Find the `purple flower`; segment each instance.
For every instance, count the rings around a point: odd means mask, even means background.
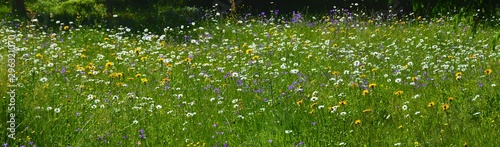
[[[140,137],[142,139],[146,138],[145,137],[145,134],[141,134]]]
[[[144,133],[144,129],[142,129],[141,128],[140,133]]]
[[[61,72],[63,75],[66,71],[66,68],[63,66],[61,70]]]
[[[3,146],[4,147],[8,146],[8,143],[4,143]]]
[[[316,125],[316,122],[312,122],[312,125]]]

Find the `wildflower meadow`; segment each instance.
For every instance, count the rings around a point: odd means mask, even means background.
[[[255,15],[232,16],[212,11],[201,20],[180,26],[166,27],[159,33],[146,30],[138,30],[124,26],[111,29],[99,26],[88,26],[55,20],[50,23],[59,27],[45,27],[34,20],[27,22],[4,20],[0,23],[1,62],[0,75],[1,108],[0,142],[4,147],[21,146],[250,146],[492,146],[500,144],[497,136],[500,132],[500,76],[499,27],[483,25],[475,26],[467,19],[453,16],[427,17],[409,14],[401,17],[386,15],[370,15],[347,12],[343,9],[334,9],[323,15],[306,15],[298,11],[282,16],[278,11],[268,11]]]

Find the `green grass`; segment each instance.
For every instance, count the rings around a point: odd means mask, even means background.
[[[474,38],[469,25],[454,26],[450,18],[430,19],[410,18],[406,20],[384,22],[378,19],[366,20],[354,18],[345,20],[340,15],[301,19],[301,23],[283,23],[292,19],[275,16],[271,23],[258,17],[251,17],[240,21],[219,18],[175,28],[165,34],[187,35],[189,39],[151,34],[147,32],[127,32],[125,28],[112,30],[62,25],[60,30],[42,30],[24,25],[17,28],[9,27],[9,23],[1,25],[2,45],[6,40],[5,32],[14,31],[20,39],[14,43],[21,49],[16,57],[18,81],[23,86],[16,89],[16,120],[18,124],[15,140],[5,137],[7,132],[2,130],[1,143],[17,146],[33,144],[39,146],[143,146],[225,146],[332,146],[342,145],[353,146],[464,146],[493,146],[500,143],[494,134],[499,134],[498,86],[500,63],[498,52],[491,48],[492,36],[499,30],[486,27],[478,27]],[[7,120],[7,99],[0,99],[2,103],[2,120]],[[7,91],[5,77],[2,75],[2,91]],[[3,61],[7,59],[5,46],[2,50]],[[4,121],[0,126],[5,129],[8,124]],[[2,72],[6,71],[6,64],[2,63]],[[445,103],[450,107],[446,110],[442,109]],[[375,88],[369,88],[369,84],[376,84]]]

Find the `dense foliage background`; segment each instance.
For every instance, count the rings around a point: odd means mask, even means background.
[[[87,25],[104,24],[111,26],[116,26],[123,25],[138,29],[148,28],[154,30],[161,30],[168,26],[178,26],[187,24],[204,18],[207,10],[216,10],[222,13],[231,11],[231,7],[235,7],[237,16],[253,14],[255,15],[269,13],[272,11],[277,13],[288,14],[294,11],[306,12],[309,14],[327,13],[334,9],[347,9],[350,11],[362,11],[374,16],[382,14],[386,15],[391,14],[397,14],[397,16],[403,16],[403,14],[414,14],[418,16],[431,17],[446,15],[462,14],[474,16],[477,21],[482,20],[488,21],[491,16],[499,15],[498,9],[500,2],[493,0],[411,0],[407,1],[399,0],[345,0],[341,1],[335,0],[275,0],[271,2],[267,0],[234,0],[231,4],[231,0],[180,0],[176,1],[164,0],[10,0],[2,3],[0,7],[0,14],[3,16],[10,16],[16,18],[37,18],[40,23],[47,25],[50,20],[60,20],[64,22],[75,21],[79,24]],[[16,11],[14,7],[23,7],[25,7],[26,13]],[[19,8],[23,12],[24,8]],[[217,3],[217,7],[213,6]]]

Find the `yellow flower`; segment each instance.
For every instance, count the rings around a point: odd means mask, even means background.
[[[105,36],[104,41],[109,41],[111,39],[106,37]]]
[[[69,28],[69,26],[64,26],[64,30],[68,30]]]
[[[354,124],[359,125],[361,123],[361,119],[360,121],[359,119],[355,121]]]
[[[394,94],[396,95],[400,95],[404,92],[401,90],[396,91]]]
[[[246,54],[252,54],[253,53],[253,49],[247,49],[246,52]]]
[[[336,76],[340,75],[339,74],[339,72],[337,71],[332,71],[332,74]]]
[[[135,77],[138,78],[142,76],[141,74],[136,74]]]
[[[252,60],[258,60],[259,58],[259,56],[254,56],[253,55]]]
[[[148,57],[146,56],[142,57],[141,56],[141,61],[143,61],[147,60]]]
[[[159,58],[158,61],[162,63],[164,62],[164,58]]]
[[[374,84],[369,84],[369,86],[368,87],[372,89],[376,87],[378,85]]]
[[[296,104],[300,106],[303,102],[304,100],[303,99],[301,100],[296,102]]]
[[[167,67],[169,67],[169,68],[173,66],[173,65],[169,63],[168,63],[163,64]]]
[[[449,97],[448,100],[449,102],[450,100],[450,102],[454,100],[454,98],[453,97]]]
[[[328,107],[328,112],[330,112],[334,110],[334,107]]]
[[[361,112],[365,113],[371,112],[371,109],[366,109]]]
[[[192,59],[188,57],[189,58],[185,58],[184,61],[187,62],[191,62]]]
[[[107,62],[105,65],[106,68],[108,68],[112,66],[114,64],[111,62]]]
[[[418,77],[412,77],[411,80],[414,81],[418,80]]]
[[[364,90],[362,93],[363,96],[367,95],[368,93],[369,95],[369,90]]]
[[[344,101],[341,101],[337,104],[342,105],[346,105],[347,104],[347,100],[342,100]]]
[[[448,110],[450,108],[449,104],[446,103],[441,106],[444,111]]]
[[[119,72],[121,73],[116,73],[116,76],[119,78],[123,77],[123,73]]]
[[[139,54],[141,51],[141,47],[137,47],[134,51],[134,53]]]
[[[456,76],[455,80],[459,81],[460,79],[461,81],[461,76]]]
[[[142,78],[141,81],[143,83],[147,83],[149,81],[145,78]]]
[[[109,75],[112,79],[113,78],[117,77],[116,73],[112,73]]]
[[[310,108],[314,108],[317,104],[318,103],[314,103],[310,105]]]
[[[493,70],[492,72],[492,69],[488,69],[490,68],[487,69],[483,72],[488,75],[492,74]]]
[[[432,107],[436,104],[434,102],[430,102],[428,105],[428,107]]]
[[[315,110],[313,108],[309,113],[309,114],[313,114]]]
[[[129,81],[133,80],[135,78],[130,77],[126,79],[130,80]]]
[[[92,70],[91,72],[90,70],[87,74],[90,76],[94,75],[93,74]]]
[[[462,72],[458,72],[454,75],[457,77],[458,77],[462,76]]]

